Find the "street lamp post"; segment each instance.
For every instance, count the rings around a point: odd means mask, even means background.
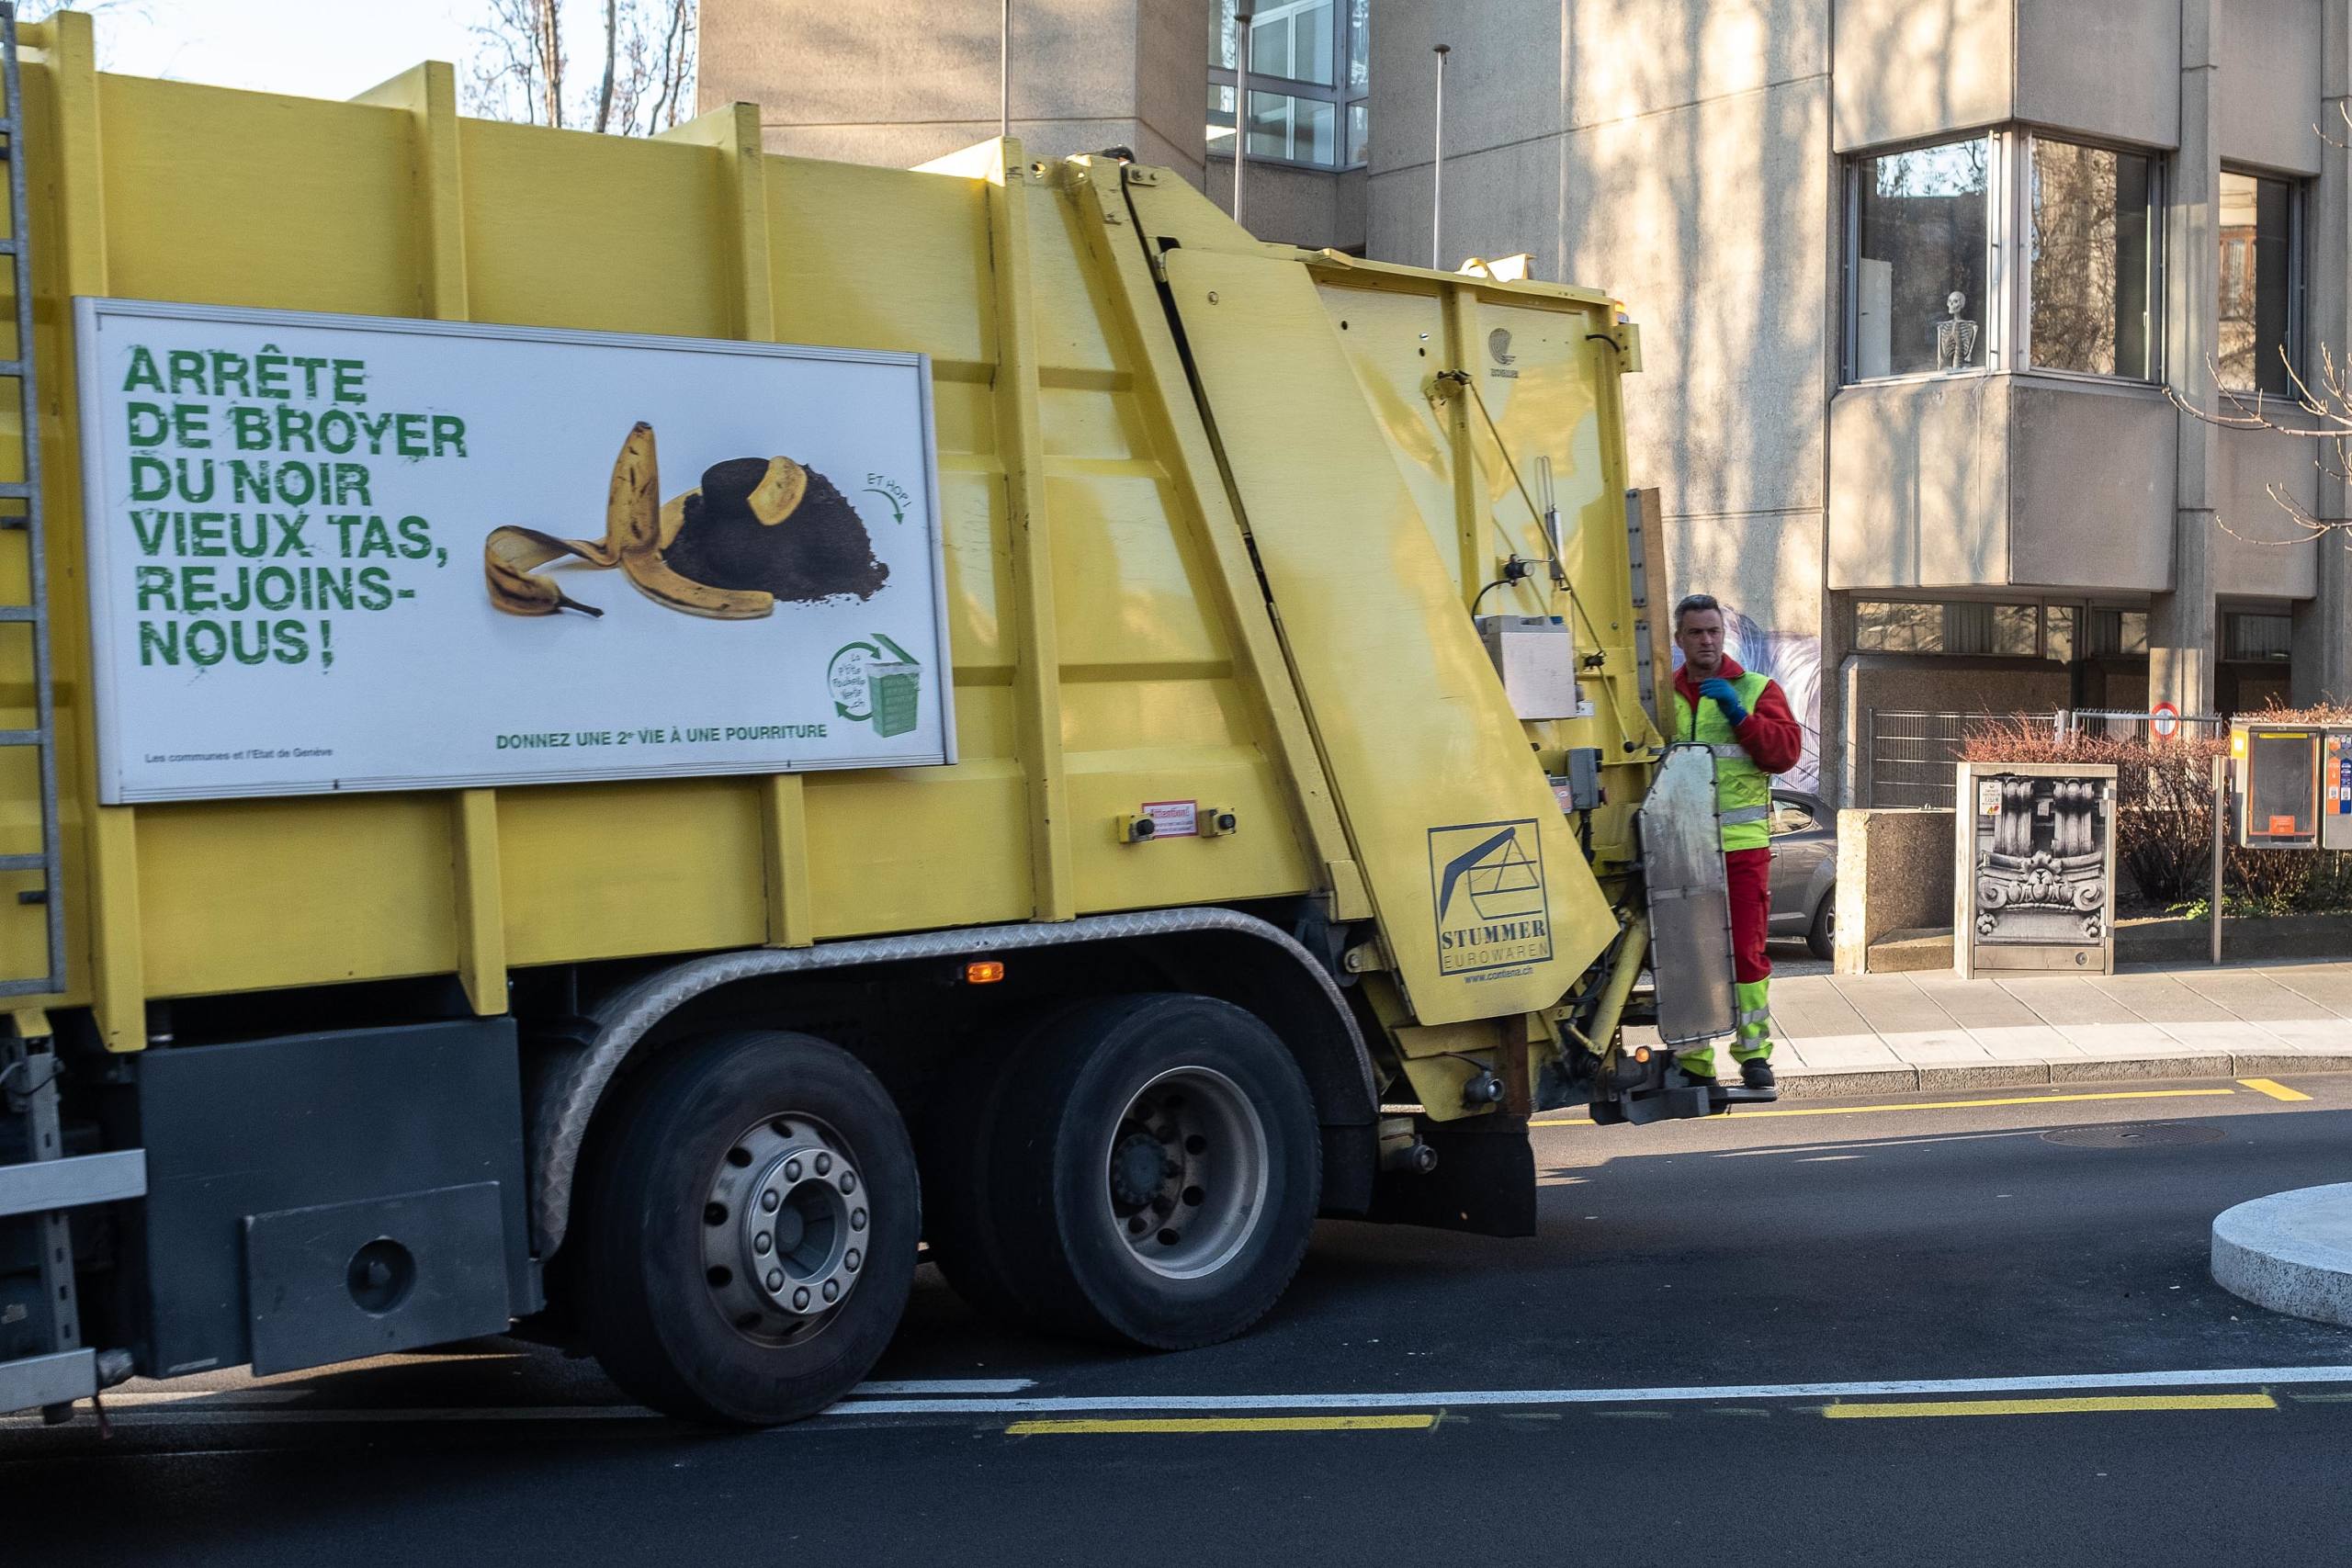
[[[1246,3],[1237,9],[1237,107],[1232,217],[1237,225],[1244,224],[1244,178],[1248,153],[1247,141],[1249,131],[1251,32],[1255,14]]]
[[[1443,147],[1442,124],[1445,73],[1450,46],[1440,42],[1432,50],[1437,58],[1437,69],[1433,122],[1432,197],[1432,216],[1430,265],[1431,270],[1442,270],[1441,240],[1442,204],[1442,167]]]
[[[1002,0],[1001,17],[1000,62],[1000,139],[1010,137],[1010,35],[1012,0]]]

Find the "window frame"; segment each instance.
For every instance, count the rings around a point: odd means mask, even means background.
[[[2164,150],[2049,130],[2020,121],[1962,129],[1852,151],[1841,159],[1841,215],[1839,388],[1999,374],[2022,374],[2108,386],[2160,387],[2167,384],[2170,328],[2165,290],[2168,265],[2168,206],[2172,170]],[[1859,373],[1860,295],[1858,287],[1863,169],[1879,159],[1980,140],[1986,141],[1984,299],[1977,309],[1984,363],[1957,370],[1914,370],[1865,378]],[[2080,371],[2032,363],[2030,333],[2032,288],[2031,235],[2033,143],[2038,140],[2147,159],[2150,163],[2147,294],[2150,367],[2146,377]],[[2298,186],[2294,202],[2296,278],[2290,331],[2299,334],[2302,306],[2303,190]]]
[[[2018,254],[2010,321],[2016,368],[2019,373],[2103,385],[2157,387],[2166,385],[2169,323],[2165,315],[2167,202],[2170,170],[2163,152],[2118,141],[2044,130],[2030,125],[2006,127],[2018,144],[2008,197]],[[2037,364],[2033,359],[2031,335],[2034,261],[2029,246],[2031,231],[2033,146],[2040,141],[2147,159],[2149,165],[2147,272],[2145,286],[2149,364],[2146,375],[2084,371]]]
[[[1845,156],[1843,174],[1843,254],[1839,270],[1843,299],[1841,311],[1840,386],[1879,385],[1992,374],[2003,369],[1999,356],[2007,340],[1998,327],[2007,297],[2007,219],[2002,194],[2006,187],[2007,126],[1983,126],[1858,150]],[[1987,142],[1985,208],[1985,299],[1977,305],[1984,363],[1955,370],[1915,370],[1864,378],[1858,373],[1860,296],[1857,282],[1860,237],[1861,173],[1864,166],[1883,158],[1980,140]]]
[[[2307,302],[2310,272],[2308,250],[2308,205],[2313,180],[2302,175],[2225,161],[2219,165],[2222,174],[2284,185],[2288,192],[2289,229],[2288,246],[2289,266],[2288,302],[2284,336],[2290,357],[2289,367],[2294,379],[2300,382],[2307,374],[2309,345],[2306,339]],[[2259,393],[2255,388],[2232,388],[2221,383],[2219,369],[2220,302],[2217,273],[2215,309],[2215,360],[2214,390],[2225,397],[2290,397],[2294,394]],[[2214,238],[2217,264],[2222,237],[2217,220]],[[2215,209],[2218,215],[2220,193],[2216,188]]]
[[[1250,67],[1250,95],[1271,98],[1317,101],[1332,106],[1334,158],[1329,162],[1250,151],[1250,163],[1327,172],[1341,172],[1368,165],[1370,83],[1368,57],[1366,84],[1360,90],[1351,85],[1352,46],[1351,9],[1357,0],[1330,0],[1330,39],[1333,81],[1329,85],[1303,81]],[[1221,150],[1214,145],[1214,132],[1225,129],[1211,118],[1212,143],[1204,153],[1209,160],[1231,160],[1248,133],[1250,107],[1239,90],[1239,71],[1213,63],[1207,69],[1207,88],[1232,91],[1236,101],[1233,146]],[[1363,108],[1367,122],[1364,149],[1354,148],[1350,129],[1352,109]],[[1221,5],[1212,5],[1212,41],[1228,24]],[[1245,42],[1236,39],[1235,59],[1248,62]],[[1295,144],[1296,110],[1288,110],[1292,141]],[[1272,0],[1276,6],[1293,4],[1295,0]]]
[[[2105,610],[2145,615],[2145,606],[2107,604],[2064,594],[1940,595],[1916,591],[1848,592],[1844,614],[1847,651],[1852,654],[1930,659],[1994,659],[2075,664],[2091,657],[2132,657],[2128,655],[2088,655],[2085,650],[2090,616]],[[1955,653],[1947,645],[1929,651],[1867,646],[1862,639],[1861,611],[1864,605],[1917,605],[1940,611],[1956,604],[1982,604],[2000,608],[2030,608],[2034,613],[2034,651],[2029,654]],[[2072,655],[2062,659],[2051,650],[2051,623],[2053,611],[2073,613]],[[1949,644],[1948,625],[1939,625],[1938,637]],[[1941,372],[1944,377],[1975,372]]]
[[[2221,624],[2217,639],[2217,662],[2268,668],[2285,666],[2292,662],[2292,606],[2285,604],[2226,604],[2216,607]],[[2237,625],[2249,617],[2286,622],[2290,647],[2280,653],[2250,656],[2239,651]]]

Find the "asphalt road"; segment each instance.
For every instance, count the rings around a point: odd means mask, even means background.
[[[1665,1129],[1542,1128],[1544,1235],[1518,1243],[1329,1222],[1284,1305],[1244,1341],[1177,1357],[1121,1356],[1009,1334],[976,1318],[926,1269],[908,1325],[869,1389],[839,1413],[776,1433],[714,1438],[627,1407],[588,1364],[503,1339],[258,1383],[233,1376],[119,1392],[111,1433],[0,1421],[0,1543],[6,1562],[310,1564],[327,1560],[433,1562],[1253,1563],[1396,1560],[1634,1564],[2352,1562],[2352,1332],[2269,1315],[2220,1292],[2205,1273],[2210,1219],[2241,1199],[2346,1178],[2352,1162],[2352,1077],[2286,1079],[2292,1100],[2227,1080],[1823,1103]]]

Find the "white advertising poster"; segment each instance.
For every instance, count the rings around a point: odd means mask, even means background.
[[[914,355],[80,299],[75,305],[103,801],[108,803],[952,762],[955,748],[928,362]]]

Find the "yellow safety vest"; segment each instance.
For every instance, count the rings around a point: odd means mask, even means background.
[[[1702,697],[1695,716],[1678,685],[1673,689],[1674,741],[1706,744],[1715,756],[1717,813],[1723,848],[1725,852],[1769,847],[1770,774],[1757,765],[1738,741],[1720,703]],[[1743,705],[1753,715],[1770,677],[1749,670],[1733,682]]]

